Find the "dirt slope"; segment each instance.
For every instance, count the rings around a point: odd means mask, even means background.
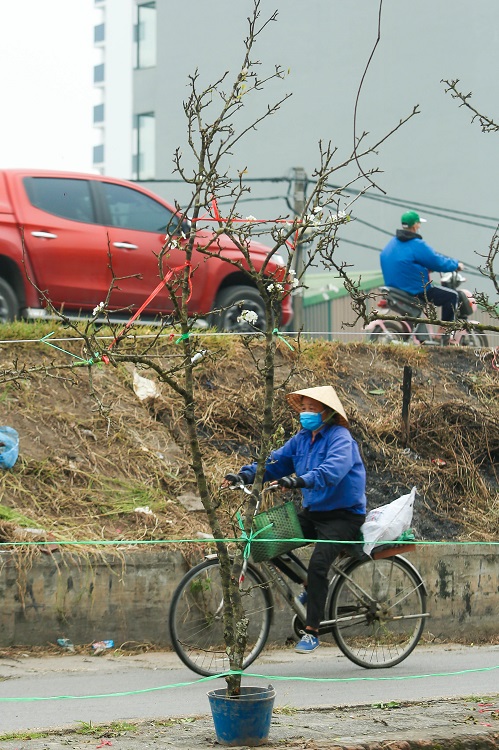
[[[196,491],[190,466],[180,405],[166,384],[158,384],[158,396],[141,402],[134,391],[132,366],[101,365],[71,371],[69,355],[39,344],[6,342],[5,331],[0,346],[2,369],[0,373],[0,423],[13,426],[20,433],[20,456],[13,470],[0,471],[0,534],[3,541],[37,537],[32,530],[39,529],[56,539],[153,539],[182,538],[207,528],[203,511],[196,510]],[[494,539],[499,535],[498,473],[499,453],[499,372],[492,367],[492,352],[457,349],[393,347],[319,342],[302,344],[297,370],[285,387],[278,390],[275,412],[276,444],[291,435],[297,426],[284,401],[284,392],[317,384],[332,384],[338,391],[349,414],[367,466],[369,507],[380,505],[418,486],[414,525],[421,539]],[[199,431],[203,439],[208,474],[216,487],[226,471],[238,468],[256,454],[262,393],[253,362],[240,341],[215,336],[206,342],[210,354],[197,367]],[[404,364],[412,368],[411,434],[409,444],[404,447],[401,438],[402,383]],[[279,379],[284,380],[297,360],[297,352],[281,344],[278,355]],[[179,348],[167,338],[157,348],[157,356],[176,356]],[[25,376],[15,384],[8,374],[13,366]],[[139,375],[154,380],[154,376],[142,370]],[[52,364],[65,365],[66,369],[52,370]],[[79,343],[64,346],[78,352]]]

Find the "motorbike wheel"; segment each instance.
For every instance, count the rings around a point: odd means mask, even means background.
[[[388,321],[384,323],[384,327],[376,326],[371,332],[369,336],[369,342],[381,344],[402,343],[408,339],[404,335],[404,328],[399,324],[394,321]]]
[[[459,345],[462,346],[477,348],[487,348],[489,347],[487,336],[484,334],[470,333],[464,333],[461,337],[459,341]]]

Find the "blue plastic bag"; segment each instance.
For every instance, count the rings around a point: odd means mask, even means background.
[[[14,428],[7,426],[0,426],[0,468],[7,469],[12,468],[17,461],[19,450],[19,437],[17,432]]]

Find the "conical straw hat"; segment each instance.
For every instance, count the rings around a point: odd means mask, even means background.
[[[344,409],[333,387],[329,386],[320,386],[296,391],[288,394],[286,397],[289,403],[295,411],[300,412],[301,406],[301,401],[303,396],[307,396],[316,400],[322,403],[330,408],[340,416],[339,423],[349,428],[349,423]]]

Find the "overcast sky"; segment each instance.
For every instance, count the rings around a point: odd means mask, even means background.
[[[92,170],[92,150],[94,134],[92,124],[94,51],[93,46],[94,0],[0,0],[0,98],[1,106],[0,129],[0,168],[13,167],[51,168],[88,171]]]

